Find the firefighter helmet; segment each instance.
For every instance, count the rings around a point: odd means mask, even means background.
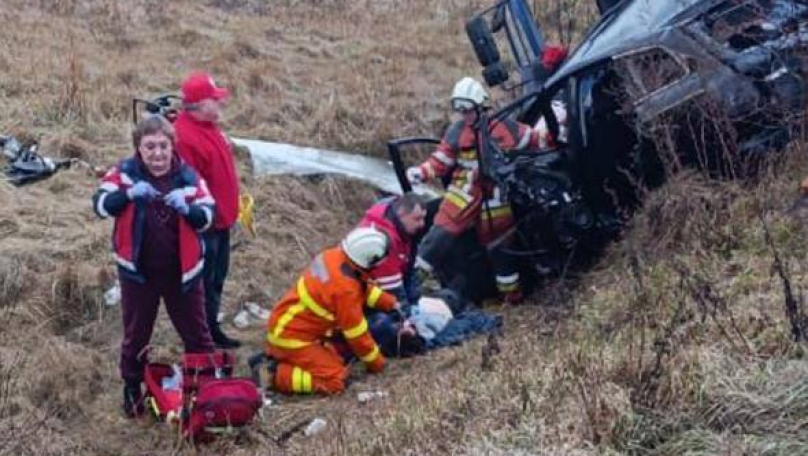
[[[452,105],[453,109],[458,111],[471,110],[477,107],[483,107],[487,105],[489,99],[489,95],[480,82],[470,77],[464,77],[455,84],[452,94]]]
[[[371,269],[387,257],[389,250],[389,240],[386,234],[372,227],[361,227],[355,229],[348,233],[341,243],[342,249],[353,263],[364,269]]]

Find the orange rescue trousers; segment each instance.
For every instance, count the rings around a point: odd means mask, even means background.
[[[315,343],[299,349],[286,349],[270,346],[270,355],[279,362],[274,381],[274,388],[281,393],[307,394],[311,393],[338,394],[344,392],[346,380],[349,374],[349,370],[342,357],[332,345]]]

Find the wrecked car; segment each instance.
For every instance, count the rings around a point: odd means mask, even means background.
[[[806,46],[808,42],[808,0],[596,0],[601,16],[558,70],[548,75],[539,64],[545,40],[526,0],[503,0],[472,18],[465,27],[482,68],[482,77],[490,87],[502,87],[516,96],[514,101],[490,115],[490,120],[510,117],[533,126],[542,121],[559,140],[560,147],[538,154],[505,156],[492,144],[480,144],[483,156],[481,172],[498,183],[512,203],[518,220],[518,247],[509,252],[521,259],[524,274],[534,286],[545,278],[557,276],[596,257],[605,245],[617,237],[644,190],[660,186],[669,174],[683,167],[696,167],[715,177],[736,177],[753,173],[763,158],[785,147],[795,133],[794,129],[805,110]],[[464,295],[477,300],[492,294],[494,287],[484,251],[471,235],[440,274]],[[439,141],[433,138],[402,138],[389,142],[390,154],[403,192],[411,188],[405,174],[406,166]],[[558,117],[560,105],[567,118],[563,129]]]
[[[80,161],[74,158],[62,159],[55,159],[40,155],[38,143],[32,142],[25,144],[13,136],[0,136],[0,151],[6,160],[6,164],[2,166],[4,176],[6,181],[18,187],[24,185],[48,178],[60,170],[67,168]]]

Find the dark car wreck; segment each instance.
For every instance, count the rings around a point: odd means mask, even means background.
[[[563,141],[559,148],[540,154],[505,156],[492,144],[481,144],[484,173],[499,183],[514,206],[518,221],[518,248],[509,253],[520,258],[531,282],[563,273],[568,267],[596,257],[604,245],[618,235],[628,215],[639,203],[640,189],[660,186],[668,175],[684,166],[695,166],[715,176],[733,177],[753,172],[761,157],[784,148],[794,133],[792,129],[806,108],[805,82],[808,39],[808,0],[597,0],[602,17],[554,74],[546,75],[538,64],[544,45],[541,31],[525,0],[503,0],[468,21],[467,30],[488,86],[503,86],[519,94],[513,103],[490,115],[491,119],[511,117],[533,126],[541,120]],[[446,266],[442,276],[469,297],[481,299],[493,289],[484,261],[469,260],[486,253],[470,239]],[[391,156],[404,191],[410,189],[404,171],[410,148],[437,142],[433,139],[407,138],[389,142]],[[564,106],[568,123],[562,131],[552,104]],[[501,57],[500,46],[509,54]]]

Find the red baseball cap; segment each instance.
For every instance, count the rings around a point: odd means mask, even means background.
[[[183,101],[187,103],[196,103],[206,99],[222,100],[228,98],[230,94],[229,90],[225,88],[217,86],[213,78],[209,73],[203,72],[198,72],[190,75],[183,83],[181,88]]]

